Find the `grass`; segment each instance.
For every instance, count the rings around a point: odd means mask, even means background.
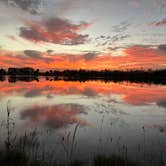
[[[103,154],[92,157],[91,159],[79,161],[80,160],[74,160],[73,157],[77,144],[76,138],[79,127],[79,124],[76,124],[76,125],[73,132],[69,132],[65,137],[62,137],[61,141],[61,145],[63,149],[66,156],[66,157],[63,162],[57,161],[59,160],[54,158],[56,157],[54,152],[49,152],[51,153],[45,152],[45,151],[40,141],[37,129],[35,129],[32,131],[23,135],[18,137],[16,133],[15,132],[13,125],[14,125],[13,119],[10,118],[11,114],[10,107],[9,108],[9,103],[8,101],[7,108],[7,119],[5,125],[7,132],[6,140],[5,140],[4,144],[4,148],[0,148],[0,166],[141,166],[141,163],[136,162],[131,160],[127,157],[127,146],[122,148],[123,152],[122,154],[120,153],[117,155],[112,154],[104,155]],[[145,130],[143,127],[144,137],[144,160],[146,160],[145,151]],[[160,166],[164,166],[164,162],[163,159],[161,163],[160,161]],[[146,161],[142,162],[145,163]]]
[[[33,159],[29,158],[29,157],[26,152],[13,151],[9,151],[11,152],[3,153],[5,152],[0,152],[0,165],[3,166],[84,166],[88,165],[97,166],[138,166],[139,164],[128,159],[121,158],[120,156],[114,156],[116,155],[108,156],[108,157],[104,155],[97,156],[91,161],[92,160],[86,161],[72,161],[68,163],[64,162],[65,163],[57,163],[55,162],[50,165],[49,161],[45,160]]]
[[[76,141],[76,134],[79,127],[79,124],[76,124],[74,131],[72,135],[71,135],[70,131],[67,135],[65,139],[65,137],[62,138],[61,144],[63,148],[65,153],[66,153],[66,163],[68,164],[72,162],[72,158],[77,144]]]
[[[119,156],[114,155],[110,156],[98,155],[100,156],[96,156],[93,161],[93,166],[134,166],[139,165],[138,163],[130,160],[126,158],[123,158]]]

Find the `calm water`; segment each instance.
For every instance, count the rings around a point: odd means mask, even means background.
[[[115,154],[120,156],[125,154],[133,160],[136,160],[145,165],[154,165],[159,166],[161,162],[166,164],[166,106],[166,86],[162,85],[153,85],[122,82],[115,83],[111,82],[106,83],[99,81],[78,82],[62,81],[49,81],[44,78],[40,78],[39,82],[35,81],[29,82],[20,82],[10,83],[7,81],[0,82],[0,121],[1,125],[0,132],[0,142],[2,146],[7,135],[6,128],[2,125],[6,123],[7,115],[6,109],[7,103],[11,111],[11,121],[15,122],[14,131],[18,135],[22,135],[36,129],[42,146],[47,151],[54,151],[55,157],[59,160],[64,160],[66,156],[66,152],[64,147],[69,150],[71,147],[72,138],[74,130],[77,127],[72,157],[75,159],[88,159],[98,154],[107,155]]]

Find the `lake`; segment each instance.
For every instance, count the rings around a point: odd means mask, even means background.
[[[39,80],[10,82],[6,79],[0,82],[0,134],[0,142],[2,147],[9,135],[8,131],[10,131],[10,142],[17,134],[17,138],[29,133],[36,133],[37,141],[35,142],[40,142],[40,152],[44,149],[47,154],[51,154],[57,161],[63,161],[67,158],[74,160],[90,160],[95,156],[99,155],[108,156],[115,155],[129,158],[130,160],[138,162],[141,165],[150,165],[161,166],[166,164],[166,85],[123,82],[85,81],[87,82],[55,80],[42,77]],[[10,114],[7,114],[7,109],[10,110]]]

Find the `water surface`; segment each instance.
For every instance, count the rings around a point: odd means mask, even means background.
[[[6,128],[3,127],[7,119],[7,114],[6,110],[8,105],[11,111],[10,115],[11,121],[15,123],[13,131],[18,135],[22,135],[26,132],[37,130],[42,147],[49,151],[54,151],[57,160],[65,160],[66,156],[66,152],[63,145],[63,141],[67,149],[71,149],[72,135],[76,127],[78,126],[74,140],[74,146],[72,156],[73,159],[87,160],[98,154],[107,155],[115,154],[119,156],[126,154],[130,158],[143,164],[152,165],[158,165],[160,162],[165,163],[166,153],[166,85],[143,84],[124,82],[107,82],[97,81],[77,82],[59,80],[55,81],[43,77],[36,81],[25,82],[23,81],[18,81],[14,83],[9,82],[6,80],[0,82],[0,114],[1,130],[0,139],[2,145],[7,136]]]

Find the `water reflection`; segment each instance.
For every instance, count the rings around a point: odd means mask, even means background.
[[[58,105],[48,106],[42,105],[38,106],[38,105],[28,108],[27,108],[21,112],[21,119],[24,120],[28,119],[30,124],[34,125],[38,124],[49,127],[54,129],[63,128],[73,124],[87,125],[87,122],[78,118],[77,115],[82,114],[87,114],[83,106],[76,104],[62,104]]]
[[[74,82],[70,81],[66,82],[61,80],[62,81],[52,81],[54,82],[47,81],[43,78],[41,78],[40,82],[23,82],[25,83],[20,82],[14,83],[16,84],[7,83],[7,81],[1,82],[1,86],[0,88],[1,92],[1,96],[11,95],[13,92],[28,98],[30,98],[42,96],[47,96],[48,98],[52,98],[52,95],[58,95],[56,94],[65,95],[80,95],[90,97],[92,98],[101,96],[105,96],[118,95],[118,98],[129,104],[138,105],[157,104],[158,106],[165,107],[166,99],[166,86],[151,84],[153,85],[144,84],[132,83],[124,82],[116,83],[112,82],[106,83],[98,81],[90,81],[82,83],[80,82]],[[114,100],[109,100],[110,102]]]
[[[6,104],[9,100],[13,109],[12,116],[16,124],[17,133],[21,135],[26,131],[26,132],[36,128],[41,131],[40,139],[41,139],[49,150],[51,146],[55,150],[56,148],[56,157],[60,160],[64,160],[65,153],[61,143],[70,133],[74,131],[75,125],[80,125],[76,136],[77,147],[76,145],[76,153],[73,154],[75,159],[86,159],[98,154],[107,155],[111,154],[124,155],[124,150],[126,156],[145,165],[154,165],[158,166],[159,160],[161,161],[161,153],[163,162],[166,155],[165,147],[166,145],[166,120],[165,122],[166,113],[165,109],[166,105],[166,86],[164,85],[145,84],[124,82],[106,82],[98,81],[76,82],[59,80],[55,81],[46,80],[43,76],[39,81],[24,82],[20,81],[14,83],[10,83],[6,80],[0,83],[0,91],[1,113],[0,122],[5,121],[6,117]],[[0,138],[1,140],[5,139],[5,131],[0,131],[2,134]],[[154,164],[149,164],[154,155]],[[52,131],[49,134],[44,132],[48,129]]]

